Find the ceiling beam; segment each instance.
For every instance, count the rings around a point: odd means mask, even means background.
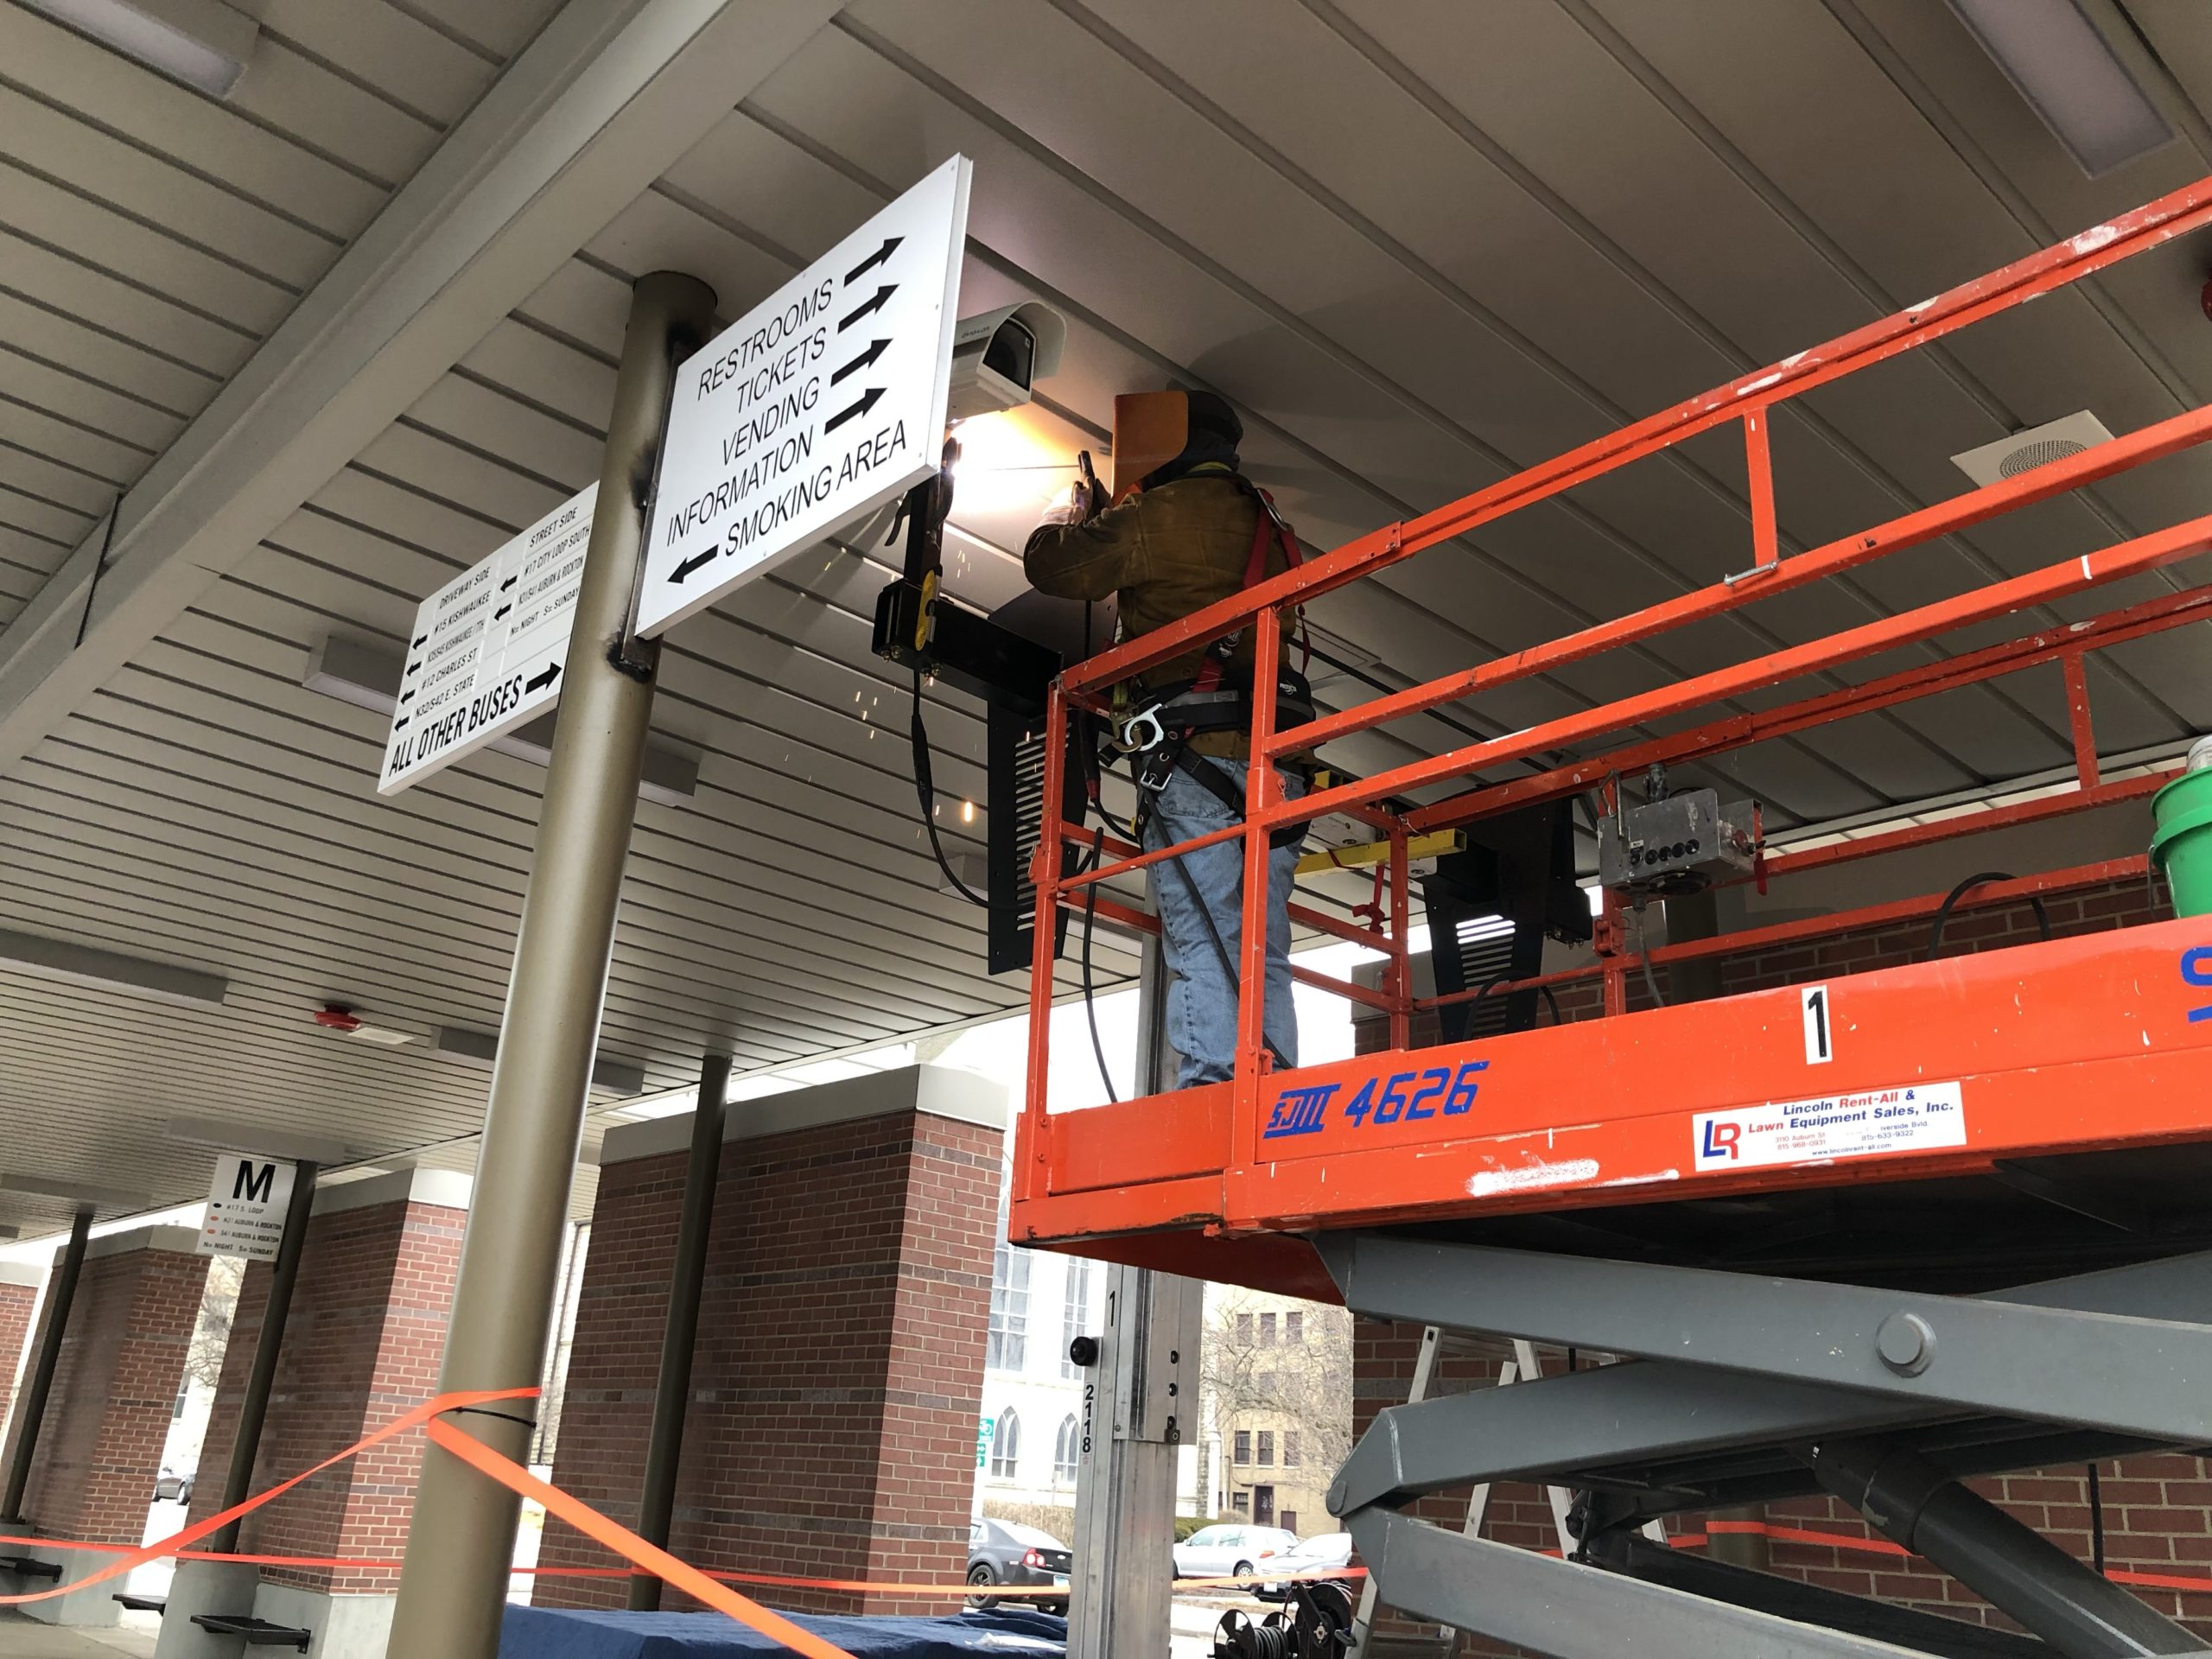
[[[843,0],[569,0],[281,325],[123,499],[103,562],[105,524],[96,527],[0,635],[0,772],[4,772],[340,469],[645,188],[776,70],[836,12]]]

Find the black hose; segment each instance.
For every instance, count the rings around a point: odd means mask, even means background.
[[[2009,873],[1990,871],[1974,874],[1959,882],[1946,896],[1934,918],[1928,950],[1929,957],[1933,960],[1941,948],[1945,927],[1955,906],[1967,893],[1981,885],[2015,880]],[[2037,918],[2042,942],[2050,942],[2053,933],[2048,911],[2040,895],[2031,893],[2025,895]]]
[[[922,676],[918,669],[913,675],[910,736],[912,750],[912,768],[920,812],[934,858],[951,887],[969,903],[987,910],[992,908],[990,900],[970,891],[951,868],[941,845],[934,820],[935,795],[930,748],[923,715]]]
[[[1104,1052],[1095,1008],[1091,947],[1098,882],[1093,881],[1084,885],[1084,938],[1080,956],[1082,991],[1091,1042],[1101,1081],[1110,1103],[1120,1103]],[[1105,830],[1102,824],[1096,830],[1085,870],[1095,871],[1101,862]]]
[[[1466,1005],[1468,1017],[1471,1019],[1473,1011],[1492,989],[1507,980],[1512,971],[1509,969],[1493,976],[1484,982]],[[1554,1027],[1564,1024],[1560,1005],[1551,988],[1548,984],[1537,986],[1549,1008]]]

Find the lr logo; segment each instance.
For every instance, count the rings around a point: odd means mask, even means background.
[[[1738,1157],[1741,1125],[1708,1120],[1704,1126],[1700,1154],[1703,1158],[1735,1160]]]

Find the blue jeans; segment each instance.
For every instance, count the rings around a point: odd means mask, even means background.
[[[1229,1079],[1235,1071],[1241,935],[1243,847],[1240,839],[1209,846],[1150,868],[1151,890],[1161,925],[1166,964],[1170,975],[1166,1010],[1166,1034],[1180,1058],[1179,1087]],[[1297,1023],[1288,956],[1291,934],[1287,909],[1299,854],[1295,846],[1270,852],[1264,1009],[1264,1033],[1278,1054],[1278,1069],[1297,1064]],[[1143,838],[1148,851],[1173,845],[1242,822],[1213,792],[1179,766],[1160,793]],[[1207,762],[1234,783],[1241,798],[1249,770],[1245,760],[1207,757]],[[1303,793],[1300,779],[1284,778],[1286,795]]]

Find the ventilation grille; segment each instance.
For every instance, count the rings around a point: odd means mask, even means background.
[[[1986,486],[2012,478],[2110,441],[2113,435],[2094,414],[2085,410],[2022,431],[1994,442],[1951,457],[1976,485]]]

